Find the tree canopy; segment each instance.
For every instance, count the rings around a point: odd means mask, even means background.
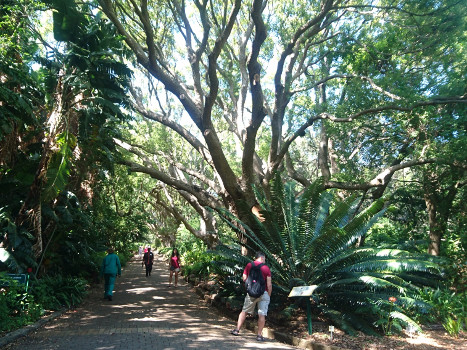
[[[100,8],[114,25],[132,53],[131,63],[136,72],[131,103],[141,120],[155,125],[145,129],[144,137],[117,138],[122,154],[120,161],[132,171],[145,173],[177,192],[203,218],[205,231],[199,230],[199,238],[215,232],[216,222],[203,207],[225,207],[246,221],[249,210],[257,201],[250,186],[257,185],[266,188],[274,173],[280,171],[306,186],[319,175],[325,177],[325,187],[371,192],[373,197],[380,197],[397,172],[408,168],[429,164],[458,167],[465,172],[465,155],[451,152],[444,157],[446,141],[465,139],[465,46],[465,18],[459,1],[434,2],[430,1],[264,1],[121,1],[99,0]],[[152,136],[162,126],[169,129],[166,142],[155,142]],[[443,125],[454,127],[440,135]]]
[[[171,243],[180,224],[210,247],[218,243],[218,223],[211,209],[226,208],[247,224],[252,224],[251,210],[258,200],[252,187],[262,188],[269,197],[269,182],[278,171],[286,182],[291,178],[305,188],[318,177],[324,178],[324,187],[362,194],[362,200],[380,198],[389,188],[399,202],[400,214],[393,217],[411,238],[421,235],[407,232],[413,228],[425,234],[430,254],[442,254],[441,241],[453,232],[464,232],[463,204],[466,163],[465,19],[461,1],[434,2],[430,1],[206,1],[47,1],[40,3],[25,0],[2,3],[0,89],[1,218],[5,245],[19,252],[19,245],[31,243],[36,259],[43,253],[45,240],[52,240],[55,224],[72,197],[84,208],[91,210],[97,223],[114,221],[123,237],[123,225],[131,225],[134,238],[143,228],[137,221],[146,215],[146,227],[162,233],[164,242]],[[416,227],[409,220],[427,220]],[[146,177],[127,177],[132,172]],[[94,204],[103,212],[92,211]],[[52,9],[51,21],[45,20]]]

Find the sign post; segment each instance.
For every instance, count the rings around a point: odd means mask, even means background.
[[[332,326],[329,326],[330,336],[331,342],[333,339],[334,326],[330,325]]]
[[[311,307],[311,296],[314,291],[318,286],[316,285],[312,285],[310,286],[305,286],[293,287],[288,297],[308,297],[307,300],[307,310],[308,332],[310,336],[312,333],[312,328]]]

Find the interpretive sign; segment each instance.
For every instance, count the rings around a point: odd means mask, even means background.
[[[293,287],[288,297],[298,297],[311,296],[316,288],[319,286],[315,285],[312,285],[310,286],[305,286]]]
[[[293,287],[290,293],[289,292],[289,297],[310,297],[318,286],[316,285],[312,285],[310,286],[303,286]],[[307,301],[307,314],[308,328],[308,332],[311,336],[312,332],[312,326],[311,307],[311,303],[310,298],[308,298]]]

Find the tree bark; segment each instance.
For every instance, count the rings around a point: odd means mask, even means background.
[[[441,240],[443,236],[445,227],[441,224],[437,214],[438,214],[436,202],[431,197],[429,194],[425,194],[425,201],[427,209],[428,214],[429,230],[429,243],[427,251],[429,255],[439,256],[441,248]]]
[[[430,255],[440,256],[441,251],[442,239],[444,236],[447,228],[447,224],[451,214],[452,206],[460,185],[458,178],[462,178],[464,170],[451,168],[449,174],[454,176],[450,178],[430,171],[425,171],[423,178],[424,197],[428,213],[429,229],[429,243],[427,251]]]

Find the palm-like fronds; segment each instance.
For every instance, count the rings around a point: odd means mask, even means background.
[[[254,231],[227,212],[221,212],[221,216],[235,232],[241,230],[248,239],[246,243],[234,242],[230,245],[220,245],[216,251],[225,258],[222,263],[230,266],[229,272],[235,272],[239,277],[246,263],[250,260],[240,254],[241,244],[248,248],[259,247],[265,254],[273,275],[274,293],[276,298],[285,297],[295,285],[318,285],[313,298],[316,302],[315,306],[337,324],[349,332],[355,329],[367,330],[378,325],[376,321],[381,317],[381,309],[376,314],[371,306],[394,296],[398,298],[399,313],[403,312],[402,306],[419,307],[427,307],[415,297],[417,289],[421,286],[431,286],[437,282],[442,274],[438,265],[433,257],[418,255],[399,249],[388,249],[354,246],[357,240],[368,233],[369,228],[385,213],[385,199],[377,200],[359,213],[355,212],[359,199],[353,196],[336,203],[330,191],[325,191],[322,180],[318,180],[305,190],[301,196],[296,197],[293,184],[282,184],[278,176],[271,186],[271,200],[267,201],[263,193],[254,189],[259,203],[264,210],[260,212],[266,220],[262,222],[257,219]],[[400,316],[401,322],[409,323],[408,318]]]

